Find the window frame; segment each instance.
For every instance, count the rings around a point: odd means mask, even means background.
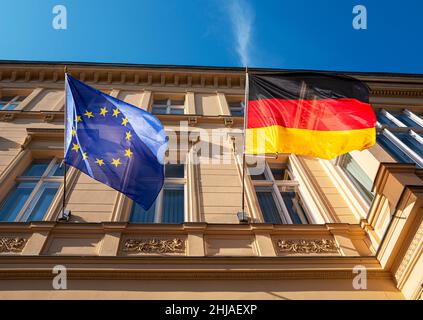
[[[281,218],[282,224],[294,224],[281,194],[284,188],[293,188],[295,193],[299,196],[303,203],[301,212],[297,212],[297,214],[303,224],[309,224],[309,221],[312,221],[308,212],[308,209],[303,201],[303,197],[299,188],[299,182],[296,180],[289,163],[269,163],[265,160],[265,171],[264,169],[265,180],[259,180],[251,179],[250,173],[248,174],[251,183],[254,189],[254,195],[258,204],[256,192],[271,192],[276,206],[279,210],[279,214]],[[273,175],[272,170],[275,168],[285,169],[285,178],[288,174],[290,180],[276,180]],[[259,204],[258,208],[260,211],[262,221],[265,222],[264,217]]]
[[[162,220],[163,214],[163,209],[164,191],[167,190],[177,189],[179,190],[183,189],[184,205],[183,219],[182,223],[187,222],[187,207],[188,201],[187,203],[188,198],[187,181],[187,164],[183,162],[184,168],[184,176],[180,178],[165,178],[163,186],[158,195],[155,201],[156,204],[154,214],[154,224],[163,224]],[[131,222],[131,218],[133,211],[134,203],[132,200],[130,207],[128,219],[128,222],[132,224],[147,224],[145,223],[135,222]]]
[[[245,101],[241,100],[238,106],[230,105],[232,104],[239,103],[236,101],[229,101],[228,104],[229,111],[231,116],[234,117],[244,117],[245,115]],[[233,112],[234,110],[238,111],[242,111],[242,115],[234,115]]]
[[[182,105],[178,104],[176,105],[172,104],[172,100],[174,101],[178,101],[178,99],[173,99],[169,98],[163,99],[154,99],[154,96],[153,99],[151,107],[151,113],[155,115],[184,115],[185,113],[185,97],[182,99],[184,102]],[[160,108],[165,109],[165,113],[155,113],[154,110],[156,108]],[[154,102],[158,100],[166,100],[166,104],[158,104]],[[170,112],[173,110],[181,110],[184,112],[180,113],[174,113]]]
[[[392,143],[401,151],[412,160],[420,167],[423,167],[423,158],[414,151],[406,144],[396,137],[395,133],[402,133],[410,135],[411,138],[414,139],[423,146],[423,138],[418,135],[423,133],[423,120],[411,111],[405,108],[400,112],[408,117],[414,122],[421,127],[412,127],[408,126],[398,119],[391,113],[385,109],[380,109],[379,112],[398,127],[393,127],[386,124],[382,124],[378,120],[376,124],[377,135],[382,135],[386,138]],[[383,148],[384,150],[399,162],[402,162],[395,157],[390,151]]]
[[[49,213],[53,204],[55,203],[55,199],[60,196],[59,191],[63,185],[63,176],[52,176],[57,167],[61,165],[62,160],[54,156],[50,160],[46,168],[41,176],[24,176],[25,171],[37,160],[43,160],[42,158],[36,159],[31,160],[22,175],[18,176],[14,179],[15,184],[22,183],[35,183],[35,185],[29,196],[16,216],[15,220],[10,222],[30,222],[27,220],[31,215],[33,211],[27,211],[31,205],[35,204],[36,205],[41,196],[41,192],[45,186],[50,183],[58,183],[57,191],[52,201],[44,215],[42,220],[38,220],[44,222]],[[4,202],[10,194],[7,194],[1,201],[1,203],[5,203]],[[9,192],[13,190],[10,188]]]
[[[16,109],[23,100],[21,100],[19,101],[20,98],[26,99],[25,98],[24,96],[16,95],[15,97],[10,100],[3,100],[3,96],[1,99],[0,97],[0,105],[3,103],[5,103],[3,107],[1,109],[0,107],[0,111],[11,111]],[[10,109],[8,109],[11,104],[17,105],[14,108]]]

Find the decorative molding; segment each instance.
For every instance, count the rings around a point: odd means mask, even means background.
[[[5,112],[1,114],[0,115],[0,121],[9,122],[13,121],[15,118],[15,114],[17,113]]]
[[[395,278],[399,284],[402,279],[402,278],[414,255],[418,250],[421,242],[423,238],[423,223],[421,223],[410,244],[396,272],[395,273]]]
[[[299,254],[309,254],[332,253],[338,253],[339,249],[335,241],[331,239],[297,239],[293,240],[277,240],[277,246],[280,252],[285,252]]]
[[[24,248],[27,241],[27,239],[23,238],[2,237],[0,239],[0,253],[16,253],[21,252]]]
[[[123,251],[133,253],[160,253],[158,254],[167,253],[181,253],[185,251],[185,241],[178,238],[172,239],[126,239],[124,245]]]
[[[371,95],[374,96],[396,96],[417,97],[423,97],[423,90],[415,89],[416,90],[410,89],[371,89]]]

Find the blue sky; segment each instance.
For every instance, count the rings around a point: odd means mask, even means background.
[[[241,66],[247,63],[250,67],[377,72],[423,73],[423,43],[422,38],[423,0],[294,0],[141,0],[0,0],[0,60],[66,61],[217,66]],[[67,30],[55,30],[52,26],[53,17],[52,8],[58,4],[67,7]],[[352,25],[354,5],[365,5],[367,12],[367,30],[355,30]]]

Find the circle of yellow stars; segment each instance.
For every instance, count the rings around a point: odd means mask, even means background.
[[[116,167],[122,165],[121,158],[112,158],[110,164]],[[130,148],[124,149],[123,157],[127,157],[129,160],[133,156],[133,152]],[[105,106],[100,109],[100,112],[97,114],[101,117],[106,117],[109,111]],[[87,110],[83,115],[88,120],[95,117],[93,112]],[[121,113],[118,108],[113,108],[112,113],[112,117],[118,118]],[[100,167],[106,164],[103,158],[96,158],[95,163]],[[80,146],[76,143],[72,143],[72,147],[71,150],[79,154]],[[125,136],[125,140],[129,142],[131,141],[132,137],[131,131],[126,131]],[[126,127],[129,121],[125,116],[120,120],[122,120],[121,125]],[[77,115],[75,121],[77,123],[84,121],[81,115]],[[81,150],[83,161],[89,158],[86,152],[82,152]],[[75,127],[72,127],[71,132],[72,138],[77,134]]]

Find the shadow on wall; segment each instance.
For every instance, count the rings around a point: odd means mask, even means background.
[[[0,138],[0,151],[6,151],[15,149],[19,149],[21,145],[16,142],[2,137],[0,137]]]

